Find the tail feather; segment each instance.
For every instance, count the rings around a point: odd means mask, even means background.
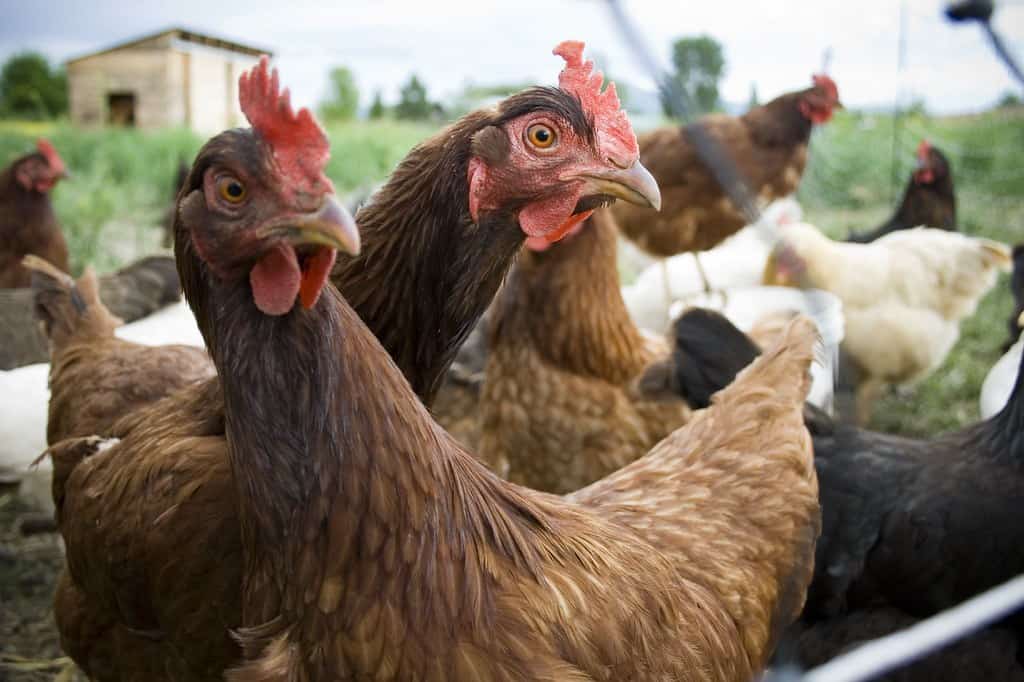
[[[119,442],[115,437],[106,439],[98,436],[88,436],[63,440],[53,445],[45,451],[33,462],[32,466],[36,466],[48,457],[52,460],[53,467],[52,486],[51,490],[55,509],[56,519],[59,527],[62,520],[62,509],[65,496],[65,484],[76,466],[86,458]]]
[[[1010,246],[996,241],[978,237],[977,239],[985,263],[1003,272],[1011,272],[1013,268],[1014,264],[1013,252]]]
[[[81,278],[77,281],[45,260],[29,254],[22,261],[23,265],[32,272],[31,286],[33,293],[34,312],[51,344],[59,346],[83,330],[109,336],[115,328],[124,322],[111,315],[100,299],[97,279],[91,268],[87,268]]]
[[[738,374],[735,380],[720,393],[721,399],[728,400],[734,393],[743,394],[751,385],[772,386],[776,396],[802,405],[806,399],[811,386],[810,366],[820,355],[822,345],[820,335],[814,322],[806,316],[798,315],[790,321],[776,343],[765,350],[753,363]]]
[[[100,293],[103,301],[114,314],[128,322],[140,319],[180,299],[180,283],[174,259],[168,256],[158,255],[144,258],[100,280]]]
[[[756,358],[760,351],[754,343],[725,317],[716,311],[699,308],[694,308],[687,311],[673,323],[674,347],[672,362],[674,366],[673,389],[695,408],[707,407],[711,401],[711,396],[731,383],[739,372]]]

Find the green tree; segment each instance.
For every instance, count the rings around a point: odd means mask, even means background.
[[[327,100],[321,106],[321,114],[324,119],[332,121],[343,121],[353,119],[357,113],[359,98],[359,93],[353,73],[347,67],[336,67],[329,73],[330,93]]]
[[[68,103],[66,75],[61,69],[52,70],[45,57],[37,53],[28,52],[12,56],[0,70],[0,114],[6,116],[39,119],[52,118],[67,112]]]
[[[694,115],[704,114],[715,110],[719,104],[719,95],[718,86],[725,68],[724,52],[720,43],[708,35],[684,38],[674,41],[672,52],[672,60],[675,71],[671,76],[679,90],[684,94],[690,107],[690,113]],[[673,112],[663,99],[663,109],[668,116]]]
[[[750,93],[748,103],[748,110],[758,107],[760,105],[759,96],[756,83],[751,82]]]
[[[996,107],[999,108],[1012,108],[1020,106],[1022,103],[1021,97],[1012,92],[1005,92],[998,101]]]
[[[381,91],[377,90],[374,95],[368,114],[370,119],[375,120],[383,118],[386,112],[382,99]]]
[[[425,87],[414,73],[401,89],[399,102],[395,108],[395,114],[398,119],[421,120],[429,118],[432,113],[432,106],[427,96],[427,92]]]

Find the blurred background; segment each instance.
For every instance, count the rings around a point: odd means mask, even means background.
[[[176,189],[175,174],[210,134],[244,122],[235,106],[236,76],[266,52],[287,76],[295,103],[318,110],[333,143],[329,174],[342,194],[363,194],[384,178],[410,147],[452,119],[531,84],[554,84],[561,62],[549,52],[560,39],[586,40],[589,54],[616,84],[638,132],[667,122],[655,84],[634,59],[605,4],[594,0],[507,3],[473,2],[289,3],[139,2],[128,9],[119,1],[6,4],[0,37],[0,165],[29,150],[38,136],[50,137],[74,175],[54,192],[55,207],[68,240],[75,273],[88,263],[107,271],[161,246],[161,222]],[[739,114],[782,93],[808,86],[812,73],[826,71],[837,81],[845,109],[814,133],[808,165],[798,195],[808,220],[835,237],[878,224],[890,213],[915,162],[914,150],[925,137],[947,154],[954,168],[962,231],[1016,244],[1024,238],[1024,167],[1024,110],[1022,93],[977,26],[950,24],[939,1],[872,1],[801,4],[737,2],[685,3],[625,2],[625,8],[666,67],[690,94],[695,114],[717,111]],[[875,411],[874,428],[910,434],[931,434],[976,420],[978,387],[997,356],[1011,294],[1001,282],[962,326],[962,338],[941,369],[907,395],[891,394]],[[1024,54],[1024,0],[998,2],[993,24],[1014,54]],[[626,257],[621,267],[624,284],[635,277],[640,264]]]

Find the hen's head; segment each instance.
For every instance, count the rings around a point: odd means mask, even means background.
[[[470,214],[475,222],[488,212],[514,211],[530,245],[538,248],[559,240],[579,225],[599,206],[618,199],[660,209],[660,194],[654,177],[640,164],[636,138],[625,112],[621,110],[614,83],[602,91],[603,75],[593,70],[593,63],[582,58],[584,43],[566,40],[553,50],[567,62],[559,77],[559,88],[533,88],[506,99],[499,105],[495,122],[474,133],[468,170]]]
[[[828,75],[817,74],[812,77],[813,86],[802,95],[799,101],[799,111],[814,124],[823,124],[830,120],[836,108],[843,108],[839,98],[837,85]]]
[[[253,128],[226,131],[210,140],[198,154],[178,204],[176,237],[179,254],[190,249],[221,282],[248,278],[256,306],[267,315],[286,315],[299,298],[305,309],[314,306],[325,284],[338,249],[351,254],[359,253],[359,235],[353,220],[335,197],[332,184],[323,171],[329,156],[328,138],[307,109],[292,112],[287,89],[279,90],[277,71],[269,72],[267,57],[239,80],[239,104]]]
[[[921,140],[916,153],[916,164],[913,174],[914,182],[919,185],[931,185],[948,176],[950,171],[948,161],[943,153],[932,145],[926,140]]]
[[[27,191],[43,194],[48,192],[56,185],[59,180],[68,176],[65,164],[51,143],[43,137],[37,141],[37,151],[16,161],[13,167],[14,176],[17,182]]]

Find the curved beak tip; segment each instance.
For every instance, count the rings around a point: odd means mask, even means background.
[[[320,210],[300,225],[301,240],[308,242],[325,245],[353,256],[360,254],[361,244],[360,234],[356,222],[347,209],[333,195],[326,198]]]
[[[661,196],[659,187],[655,178],[638,160],[629,167],[624,169],[618,168],[603,170],[586,174],[584,178],[594,193],[607,195],[633,204],[657,210],[661,209]]]
[[[1023,327],[1024,327],[1024,311],[1022,311],[1017,320],[1017,322],[1018,326]]]
[[[661,205],[661,197],[660,188],[657,181],[654,177],[638,159],[634,164],[626,173],[631,183],[626,185],[635,191],[647,206],[657,211],[660,211]],[[642,202],[633,202],[640,204]]]
[[[338,249],[354,256],[359,254],[361,247],[361,239],[357,224],[351,214],[334,196],[329,197],[320,213],[321,220],[327,228],[327,234],[334,237]]]

